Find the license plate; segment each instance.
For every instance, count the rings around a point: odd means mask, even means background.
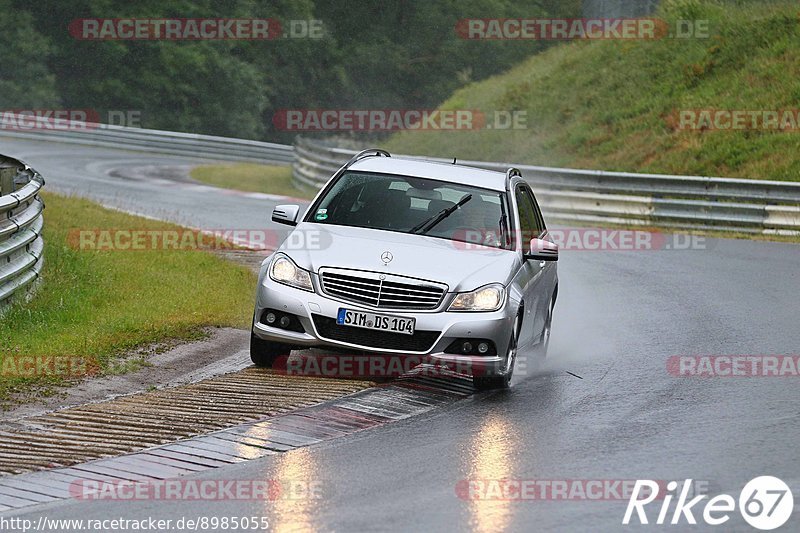
[[[371,313],[340,308],[337,315],[337,323],[338,325],[398,333],[410,335],[414,334],[415,318],[405,318]]]

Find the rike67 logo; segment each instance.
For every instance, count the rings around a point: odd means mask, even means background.
[[[751,526],[760,530],[773,530],[785,524],[793,512],[794,500],[791,490],[787,484],[774,476],[760,476],[749,481],[744,487],[738,497],[738,503],[732,495],[724,494],[715,495],[703,505],[697,505],[709,496],[700,495],[688,500],[692,481],[687,479],[680,489],[678,482],[672,481],[667,484],[667,495],[662,498],[655,524],[687,524],[694,525],[698,523],[695,513],[708,525],[722,525],[729,521],[738,504],[738,510],[745,521]],[[659,496],[658,483],[650,480],[637,480],[627,506],[622,525],[629,525],[635,512],[640,524],[649,524],[652,516],[648,517],[645,507]],[[674,496],[679,496],[670,517],[670,509]]]

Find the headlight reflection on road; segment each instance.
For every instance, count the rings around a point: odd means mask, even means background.
[[[268,501],[265,516],[271,516],[271,530],[281,533],[286,532],[302,532],[319,530],[319,526],[316,522],[315,510],[317,506],[322,504],[319,486],[320,465],[316,461],[314,455],[306,448],[301,448],[290,452],[281,454],[273,471],[273,478],[281,485],[281,493],[275,501]]]
[[[270,530],[278,532],[302,532],[319,530],[314,510],[323,503],[324,490],[320,478],[320,466],[308,448],[299,448],[288,452],[277,455],[274,466],[265,472],[264,476],[270,481],[270,497],[264,501],[264,510],[261,515],[269,518]],[[270,440],[273,438],[271,428],[257,425],[250,428],[244,435],[255,439]],[[246,454],[245,448],[254,449],[243,445],[236,450]]]
[[[518,449],[517,437],[510,422],[502,417],[490,417],[485,420],[479,430],[469,443],[469,447],[465,451],[466,464],[464,470],[466,480],[496,480],[514,477],[514,462],[511,455]],[[505,530],[509,525],[512,512],[511,506],[514,502],[507,500],[486,500],[467,498],[470,515],[470,529],[479,532],[492,532]]]

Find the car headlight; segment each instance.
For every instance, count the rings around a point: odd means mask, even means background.
[[[287,256],[280,255],[275,258],[270,266],[269,273],[270,278],[276,282],[284,284],[300,289],[313,292],[313,287],[310,273],[299,267]]]
[[[471,292],[458,294],[449,307],[449,311],[495,311],[502,307],[505,297],[505,288],[501,285],[497,284],[493,284],[482,287]]]

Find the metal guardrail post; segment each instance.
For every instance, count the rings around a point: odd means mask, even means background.
[[[44,261],[43,256],[44,243],[42,236],[44,206],[39,197],[39,193],[44,184],[44,178],[18,160],[0,156],[0,310],[14,296],[25,293],[38,278]]]
[[[0,163],[0,196],[4,196],[15,192],[14,178],[17,172],[17,168],[7,163]]]

